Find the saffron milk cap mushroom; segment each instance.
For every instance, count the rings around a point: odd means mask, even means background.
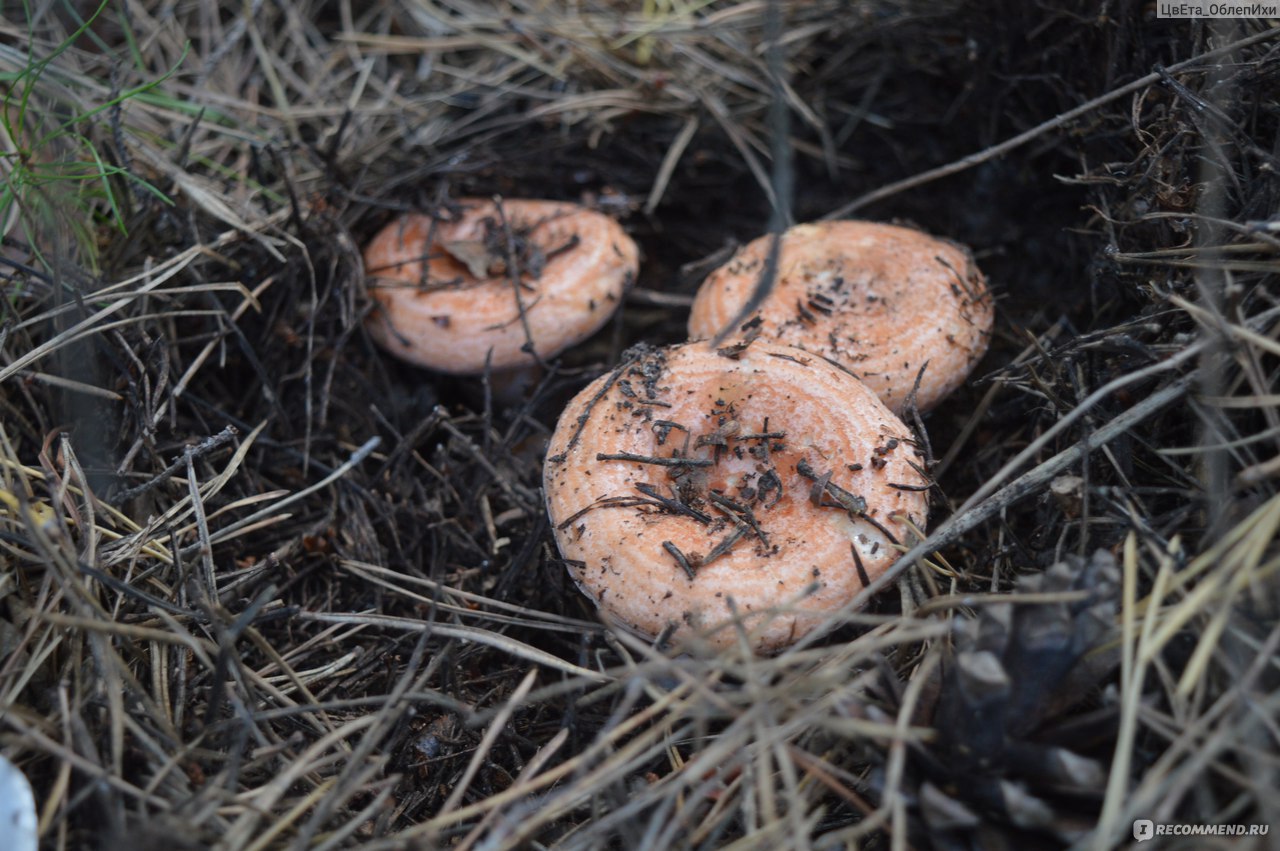
[[[439,216],[408,214],[393,221],[375,236],[363,253],[372,296],[378,304],[366,324],[373,339],[389,352],[415,365],[453,374],[477,374],[484,371],[487,357],[494,370],[513,369],[551,357],[596,332],[613,313],[638,269],[638,248],[617,222],[607,216],[570,203],[517,199],[502,200],[462,199],[454,204],[455,216],[443,207]]]
[[[922,367],[916,405],[920,411],[928,410],[962,383],[987,348],[994,318],[993,303],[984,277],[965,248],[909,228],[865,221],[829,221],[793,226],[782,235],[773,287],[750,319],[748,331],[764,339],[805,349],[844,365],[869,385],[892,410],[900,413]],[[694,301],[688,327],[691,339],[708,339],[720,334],[750,300],[769,256],[771,236],[752,241],[705,280]]]
[[[926,481],[915,465],[911,432],[859,380],[822,358],[794,348],[760,342],[717,350],[698,341],[664,349],[644,349],[584,389],[563,412],[551,440],[543,479],[553,533],[574,580],[616,624],[646,637],[670,634],[679,643],[697,633],[718,648],[738,640],[730,623],[737,615],[755,651],[772,652],[831,622],[830,614],[845,605],[898,558],[899,551],[927,521]]]

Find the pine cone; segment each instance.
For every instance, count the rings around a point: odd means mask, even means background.
[[[1066,713],[1086,701],[1118,661],[1117,652],[1089,652],[1104,645],[1114,630],[1120,574],[1111,553],[1099,550],[1088,560],[1071,556],[1040,574],[1020,579],[1016,594],[1065,595],[1077,591],[1080,598],[1069,602],[1002,603],[984,607],[976,618],[957,618],[952,652],[944,663],[932,724],[938,736],[930,745],[912,748],[908,784],[914,781],[912,842],[922,847],[953,849],[1000,847],[1050,847],[1077,839],[1094,823],[1105,784],[1113,720],[1108,712],[1100,729]]]

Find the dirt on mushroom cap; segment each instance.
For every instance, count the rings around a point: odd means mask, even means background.
[[[733,601],[758,650],[775,651],[817,628],[898,557],[893,543],[911,540],[910,523],[922,529],[927,519],[927,500],[910,431],[860,381],[821,358],[790,347],[756,343],[729,356],[700,342],[647,351],[585,388],[565,410],[550,444],[544,476],[549,513],[560,549],[580,587],[619,623],[649,638],[671,630],[675,640],[731,621]],[[720,628],[708,636],[713,647],[736,641],[734,629]]]
[[[819,353],[847,367],[866,382],[892,410],[899,412],[925,364],[916,402],[920,410],[928,410],[961,383],[986,350],[994,318],[993,303],[984,278],[964,248],[905,227],[862,221],[832,221],[795,226],[783,235],[773,289],[757,311],[761,338]],[[766,236],[750,243],[706,279],[695,300],[688,327],[691,339],[704,339],[716,336],[748,301],[765,266],[772,238]]]
[[[369,244],[364,253],[371,295],[378,303],[367,324],[371,336],[386,350],[408,362],[442,372],[466,374],[482,372],[489,352],[494,370],[533,363],[528,344],[540,359],[553,356],[600,329],[621,302],[623,292],[636,277],[639,249],[617,223],[607,216],[570,203],[519,199],[504,200],[462,199],[455,204],[460,213],[451,217],[443,207],[438,217],[411,213],[388,224]]]

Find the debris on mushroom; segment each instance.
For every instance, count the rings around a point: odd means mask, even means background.
[[[462,199],[435,215],[409,214],[396,219],[375,236],[363,253],[371,294],[378,304],[366,324],[373,339],[389,352],[415,365],[453,374],[483,373],[488,357],[491,369],[502,370],[533,364],[563,351],[601,328],[616,309],[638,268],[638,247],[617,222],[607,216],[570,203],[517,199],[500,200]]]
[[[683,642],[697,633],[716,648],[736,642],[735,617],[757,651],[775,651],[832,622],[830,616],[888,568],[927,520],[927,482],[920,469],[911,432],[856,378],[820,357],[793,348],[760,342],[728,350],[697,343],[632,352],[620,367],[586,387],[565,409],[549,444],[544,483],[549,514],[559,548],[575,581],[615,623],[641,635]]]
[[[870,386],[890,409],[900,413],[920,374],[916,406],[926,412],[961,384],[986,351],[994,319],[993,303],[984,278],[966,249],[909,228],[862,221],[832,221],[794,226],[782,236],[772,288],[743,328],[730,330],[811,351],[845,366]],[[691,339],[707,339],[719,335],[749,301],[767,264],[772,237],[752,241],[706,279],[695,298],[688,327]]]

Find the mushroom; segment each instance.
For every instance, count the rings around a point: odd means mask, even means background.
[[[983,276],[965,248],[909,228],[862,221],[831,221],[795,226],[782,235],[773,287],[741,331],[819,354],[842,365],[864,380],[891,409],[900,414],[919,374],[916,408],[926,412],[960,384],[986,351],[994,319],[992,299]],[[771,236],[752,241],[706,279],[695,298],[688,327],[691,339],[711,338],[722,332],[750,299],[769,257]]]
[[[554,535],[574,580],[613,622],[639,635],[684,641],[697,633],[717,648],[736,641],[735,615],[756,651],[775,651],[832,622],[830,616],[891,565],[927,518],[926,481],[912,457],[917,454],[910,431],[858,379],[820,357],[790,347],[759,343],[716,350],[701,342],[660,349],[645,348],[580,392],[561,415],[548,449],[543,482]]]
[[[619,304],[638,267],[638,247],[612,218],[573,204],[551,201],[462,199],[436,215],[410,214],[397,218],[376,235],[363,252],[376,307],[366,324],[372,338],[387,351],[413,364],[446,373],[475,375],[485,370],[487,357],[492,370],[505,370],[540,362],[583,340],[604,325]]]

